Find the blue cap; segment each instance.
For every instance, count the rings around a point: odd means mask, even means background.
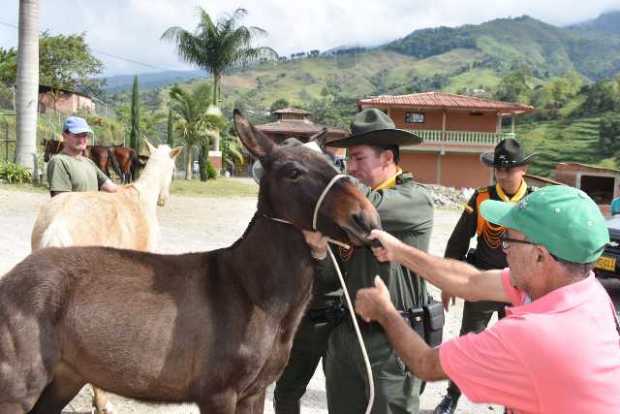
[[[72,116],[65,119],[63,128],[63,132],[67,131],[73,134],[89,133],[92,134],[93,132],[89,125],[87,124],[86,120],[80,117]]]

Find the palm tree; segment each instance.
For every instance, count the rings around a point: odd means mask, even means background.
[[[211,95],[211,87],[207,84],[203,84],[191,93],[177,85],[173,86],[170,91],[170,110],[176,114],[178,118],[176,124],[177,136],[181,137],[185,142],[186,146],[186,168],[185,179],[191,180],[193,160],[192,151],[195,146],[201,146],[208,145],[210,141],[219,140],[219,130],[223,129],[226,125],[225,120],[220,116],[208,113],[209,103],[209,98]]]
[[[238,137],[229,133],[223,133],[221,140],[222,162],[223,166],[227,166],[233,171],[235,171],[237,165],[244,165],[245,159],[243,152],[243,145]]]
[[[267,32],[261,28],[253,26],[247,27],[239,24],[239,20],[247,14],[247,10],[240,8],[236,9],[232,15],[220,20],[215,24],[210,16],[203,8],[199,8],[200,14],[200,22],[194,33],[177,26],[168,28],[162,35],[162,39],[172,40],[176,43],[179,55],[187,62],[193,63],[210,72],[213,77],[213,90],[212,103],[217,106],[221,93],[221,82],[224,72],[236,64],[246,63],[257,58],[262,54],[278,55],[273,49],[266,47],[253,48],[251,44],[256,35],[263,35]]]
[[[38,98],[39,70],[39,36],[38,32],[39,14],[39,7],[38,0],[20,0],[19,9],[19,28],[16,103],[17,120],[17,141],[15,162],[30,169],[34,169],[34,160],[33,155],[36,151],[36,141]]]

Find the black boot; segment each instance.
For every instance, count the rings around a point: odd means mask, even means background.
[[[437,406],[433,412],[433,414],[452,414],[455,412],[460,395],[455,395],[448,393]]]

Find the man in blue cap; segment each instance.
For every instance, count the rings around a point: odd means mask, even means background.
[[[95,165],[93,161],[83,155],[86,149],[89,135],[94,133],[84,118],[72,116],[65,119],[62,133],[64,146],[62,152],[54,156],[47,165],[47,175],[51,197],[63,192],[71,192],[96,191],[101,190],[109,192],[116,192],[119,187],[115,184]]]

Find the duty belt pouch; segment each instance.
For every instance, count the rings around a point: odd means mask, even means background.
[[[425,341],[429,346],[434,347],[440,345],[442,342],[443,327],[445,322],[444,312],[442,303],[431,298],[429,303],[421,307],[411,309],[407,312],[409,321],[411,326]]]
[[[427,343],[432,347],[436,347],[442,343],[442,336],[445,319],[443,304],[433,299],[432,298],[427,305],[423,306],[424,314],[424,327],[425,333],[424,337]]]

